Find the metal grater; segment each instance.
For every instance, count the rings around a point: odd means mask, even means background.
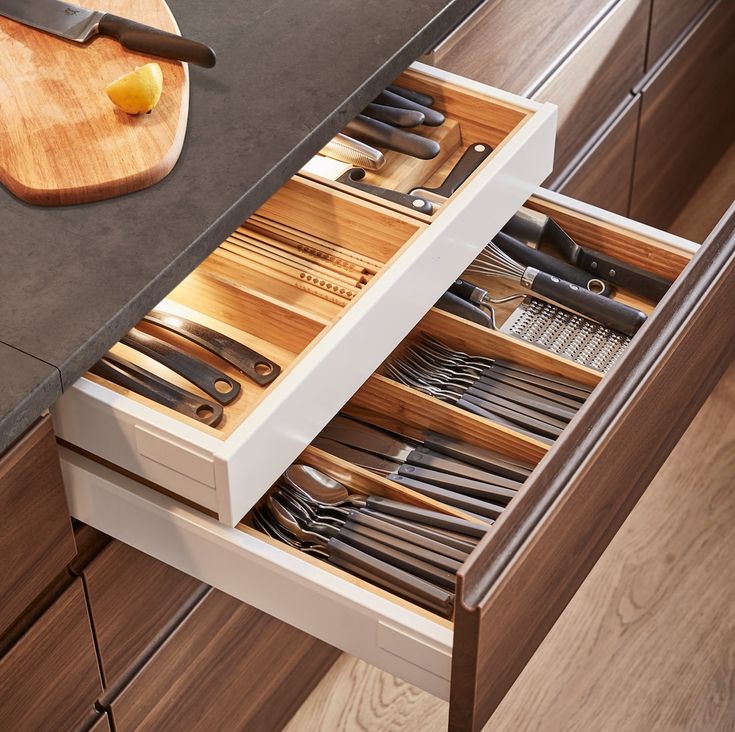
[[[602,372],[607,371],[619,358],[630,341],[629,337],[586,318],[534,297],[526,297],[499,330],[504,333],[514,336],[573,361]]]

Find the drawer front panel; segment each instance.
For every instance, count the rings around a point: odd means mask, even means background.
[[[260,209],[258,216],[276,227],[301,218],[309,236],[345,236],[361,255],[368,249],[380,262],[379,272],[342,311],[332,302],[273,279],[262,292],[252,274],[253,266],[234,265],[230,248],[217,252],[170,295],[175,305],[186,310],[191,301],[206,304],[189,309],[264,340],[286,358],[284,372],[266,392],[248,393],[254,401],[229,408],[244,410],[220,432],[200,426],[146,400],[108,388],[102,381],[85,377],[70,388],[53,408],[55,426],[59,437],[215,513],[222,522],[234,526],[286,467],[406,334],[551,169],[556,108],[526,100],[419,64],[405,75],[416,87],[434,94],[438,104],[453,105],[469,143],[486,134],[497,148],[433,218],[383,206],[381,199],[365,200],[334,186],[297,176]],[[223,281],[222,268],[237,268],[243,284]],[[266,320],[272,327],[257,335]]]
[[[488,0],[425,57],[426,62],[446,70],[523,95],[527,94],[539,85],[563,55],[576,46],[607,11],[615,4],[616,0],[560,0],[550,3],[539,0],[526,0],[520,13],[518,5],[511,0]]]
[[[732,142],[732,121],[735,116],[735,45],[732,41],[735,30],[735,4],[727,0],[719,0],[695,27],[677,51],[657,72],[653,79],[644,87],[630,212],[633,218],[663,229],[672,223],[683,206]]]
[[[450,727],[459,730],[480,730],[627,516],[735,354],[735,321],[722,315],[729,311],[735,279],[735,209],[731,209],[729,221],[702,247],[625,356],[584,407],[575,427],[567,432],[541,466],[518,505],[459,573],[464,602],[457,614]]]
[[[703,11],[713,0],[653,0],[652,5],[649,44],[647,56],[647,68],[653,68],[658,61],[665,55],[677,38],[696,17],[699,13]]]
[[[540,101],[552,101],[559,106],[558,133],[553,177],[561,177],[577,155],[608,118],[625,102],[633,87],[643,77],[649,8],[649,0],[622,0],[542,87],[532,97]]]
[[[7,453],[0,459],[0,554],[3,558],[4,569],[0,576],[0,637],[23,611],[65,567],[74,557],[76,550],[59,467],[58,455],[50,418],[45,417]]]
[[[336,650],[216,590],[210,590],[208,594],[138,674],[110,704],[111,715],[117,732],[136,732],[140,730],[191,729],[193,719],[199,729],[235,729],[276,730],[284,725],[339,655]]]
[[[636,97],[616,120],[558,189],[563,194],[621,215],[627,215],[628,211],[634,167],[637,128],[641,102],[640,97]]]
[[[101,690],[101,686],[97,662],[81,578],[77,579],[42,617],[0,661],[0,719],[5,730],[42,730],[81,729],[97,715],[94,704]]]
[[[109,688],[124,675],[132,672],[131,668],[152,645],[161,642],[207,587],[202,583],[122,543],[113,541],[84,571],[84,576],[92,622],[95,632],[105,688]]]

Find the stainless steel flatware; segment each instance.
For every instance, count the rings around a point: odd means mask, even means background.
[[[210,68],[216,64],[216,56],[213,50],[204,44],[109,13],[87,9],[58,0],[0,0],[0,14],[13,20],[77,43],[85,43],[97,35],[112,37],[127,49],[166,58],[183,61]]]

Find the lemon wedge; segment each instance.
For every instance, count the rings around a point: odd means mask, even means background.
[[[148,63],[121,77],[106,87],[106,92],[111,101],[122,110],[130,114],[140,114],[150,112],[157,104],[161,96],[163,84],[163,75],[158,63]]]

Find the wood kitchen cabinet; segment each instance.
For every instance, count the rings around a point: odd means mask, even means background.
[[[0,555],[3,559],[3,570],[0,574],[0,639],[27,607],[64,570],[67,563],[74,557],[76,549],[61,476],[57,449],[50,418],[46,415],[0,459]]]
[[[630,212],[632,217],[658,227],[669,226],[713,165],[732,142],[733,119],[735,115],[735,45],[732,41],[735,24],[735,4],[727,0],[721,0],[713,5],[643,88],[636,158]]]
[[[646,68],[651,69],[661,60],[677,39],[705,8],[713,3],[713,0],[652,0],[650,27]]]
[[[81,579],[76,579],[43,616],[0,660],[0,727],[9,730],[64,730],[75,731],[84,728],[97,717],[95,702],[102,690],[92,633]]]
[[[338,651],[294,628],[286,626],[229,596],[211,589],[184,621],[122,691],[108,703],[116,732],[136,732],[146,730],[220,729],[277,730],[284,725],[338,656]]]

